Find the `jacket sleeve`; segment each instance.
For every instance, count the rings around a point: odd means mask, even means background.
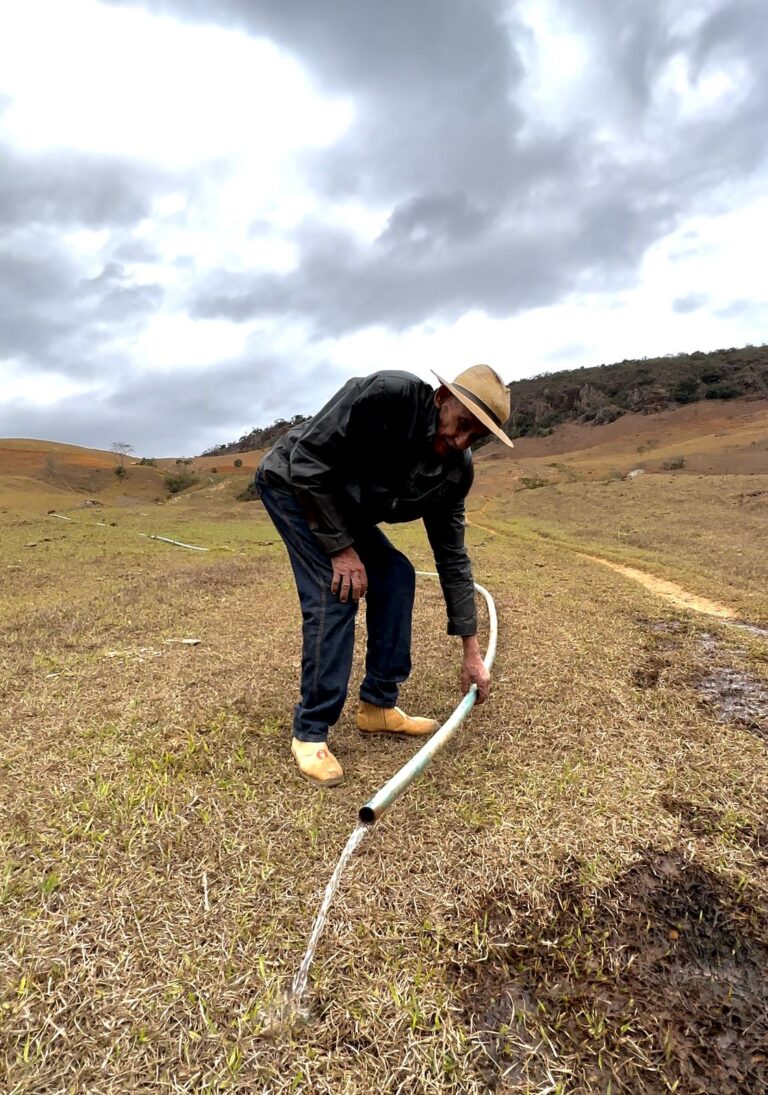
[[[477,634],[477,615],[473,580],[470,560],[464,544],[465,518],[464,498],[434,509],[425,514],[423,520],[435,561],[447,608],[449,635],[470,636]]]

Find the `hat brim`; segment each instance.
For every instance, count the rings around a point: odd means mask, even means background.
[[[464,392],[459,390],[450,382],[438,374],[435,370],[431,370],[443,386],[449,389],[454,396],[494,435],[510,448],[514,448],[513,442],[481,406],[476,403]]]

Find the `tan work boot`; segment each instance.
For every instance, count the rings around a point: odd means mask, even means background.
[[[338,761],[328,748],[326,742],[305,742],[293,737],[291,751],[302,775],[310,782],[317,786],[324,787],[333,787],[343,782],[344,776],[343,770]]]
[[[408,715],[399,708],[385,708],[361,701],[359,707],[357,717],[357,727],[360,731],[368,733],[379,732],[385,732],[403,734],[413,736],[419,736],[431,734],[437,729],[439,724],[436,720]]]

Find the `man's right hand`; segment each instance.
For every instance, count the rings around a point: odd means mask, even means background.
[[[334,595],[338,594],[340,601],[347,602],[351,596],[355,602],[366,594],[368,582],[365,568],[355,549],[349,546],[332,556],[331,560],[333,571],[331,590]]]

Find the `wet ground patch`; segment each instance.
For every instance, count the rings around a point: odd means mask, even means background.
[[[491,942],[481,960],[454,966],[455,979],[479,1053],[488,1091],[518,1089],[509,1085],[562,1080],[567,1091],[649,1093],[676,1091],[692,1095],[746,1095],[768,1089],[768,947],[765,910],[756,907],[726,879],[675,852],[646,849],[640,861],[622,873],[610,886],[595,892],[585,879],[583,864],[567,862],[548,906],[544,908],[496,891],[478,914]]]
[[[694,631],[696,648],[700,657],[700,667],[690,681],[700,697],[721,722],[735,722],[768,742],[768,682],[734,663],[747,655],[743,649],[726,649],[721,637],[709,631]],[[673,668],[674,654],[680,649],[682,641],[692,633],[690,626],[681,621],[638,618],[637,622],[645,633],[642,649],[632,673],[632,682],[639,689],[655,688],[663,682],[665,672]],[[768,633],[756,625],[723,620],[723,627],[733,627],[760,638]]]
[[[649,654],[642,658],[634,667],[631,674],[633,684],[639,689],[648,689],[657,687],[660,683],[663,673],[672,664],[669,659],[658,655]]]
[[[641,690],[652,689],[661,685],[665,674],[674,664],[674,654],[680,647],[681,638],[687,631],[686,626],[678,620],[653,619],[638,617],[636,621],[644,633],[636,663],[631,671],[631,679],[634,686]]]
[[[728,622],[728,626],[739,629],[751,635],[763,638],[768,638],[768,628],[744,621],[738,620]]]
[[[768,742],[768,684],[743,670],[731,667],[717,666],[697,681],[697,690],[704,700],[715,712],[719,721],[724,722],[729,721],[736,722]]]

